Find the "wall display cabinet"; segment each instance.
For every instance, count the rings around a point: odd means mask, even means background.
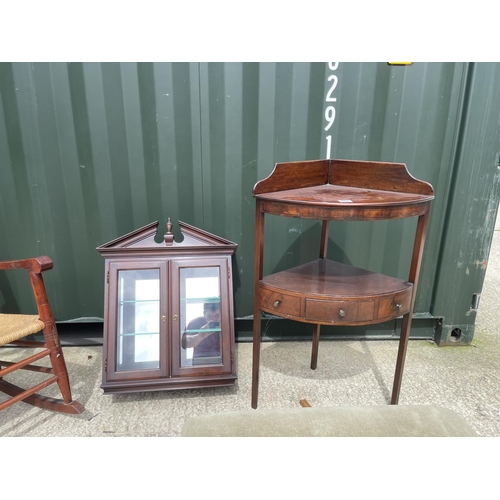
[[[234,328],[232,266],[231,259],[238,245],[229,241],[179,221],[182,241],[175,241],[170,218],[161,244],[154,241],[159,227],[157,221],[97,248],[105,260],[105,287],[102,389],[106,394],[234,385],[236,378],[234,358]]]
[[[276,164],[272,173],[254,186],[253,193],[256,201],[254,295],[253,365],[252,382],[252,407],[257,409],[261,331],[261,311],[292,320],[313,324],[311,368],[317,368],[320,331],[320,325],[341,325],[348,326],[376,324],[403,316],[392,395],[391,404],[398,403],[401,382],[431,201],[434,197],[432,185],[411,177],[404,164],[345,160],[317,160]],[[408,280],[403,280],[326,259],[330,221],[369,221],[410,218],[418,216]],[[263,277],[264,243],[264,214],[289,217],[322,220],[322,230],[317,260]]]

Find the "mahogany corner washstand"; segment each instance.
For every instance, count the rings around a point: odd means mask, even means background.
[[[179,221],[183,241],[175,242],[169,218],[162,243],[155,242],[159,222],[155,222],[97,248],[105,260],[105,292],[102,389],[106,393],[122,393],[234,385],[236,378],[234,355],[234,330],[232,268],[231,258],[237,247],[234,243]]]
[[[405,164],[346,160],[315,160],[276,164],[272,173],[254,186],[253,195],[256,201],[253,344],[252,407],[257,408],[258,396],[261,332],[261,311],[280,317],[313,324],[311,368],[316,370],[321,325],[341,325],[348,326],[376,324],[403,316],[392,393],[391,404],[398,404],[403,370],[431,202],[434,197],[433,186],[410,176]],[[406,281],[340,263],[327,259],[329,220],[368,221],[409,218],[418,217],[408,280]],[[264,214],[298,218],[322,220],[322,228],[318,259],[281,272],[263,277],[264,237]]]

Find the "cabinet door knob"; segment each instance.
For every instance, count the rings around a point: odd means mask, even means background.
[[[402,304],[398,303],[396,305],[395,303],[395,307],[397,310],[401,310],[402,308]]]
[[[164,315],[161,316],[161,321],[164,322],[166,321],[166,316]]]
[[[345,317],[345,313],[346,314],[344,310],[342,309],[340,309],[338,314],[339,314],[340,317]]]
[[[280,301],[278,300],[276,300],[273,304],[274,307],[278,307],[280,305]]]
[[[178,319],[178,315],[174,315],[173,318],[174,321],[177,321]]]

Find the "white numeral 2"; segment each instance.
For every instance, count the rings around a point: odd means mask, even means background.
[[[336,87],[338,83],[338,77],[335,75],[331,75],[328,77],[328,81],[333,81],[333,83],[327,94],[326,98],[326,102],[336,102],[336,97],[332,97],[332,94]]]

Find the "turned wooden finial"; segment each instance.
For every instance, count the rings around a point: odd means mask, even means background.
[[[173,246],[174,236],[172,232],[172,226],[173,226],[169,217],[167,221],[166,228],[167,231],[164,236],[164,240],[166,245],[169,246]]]

